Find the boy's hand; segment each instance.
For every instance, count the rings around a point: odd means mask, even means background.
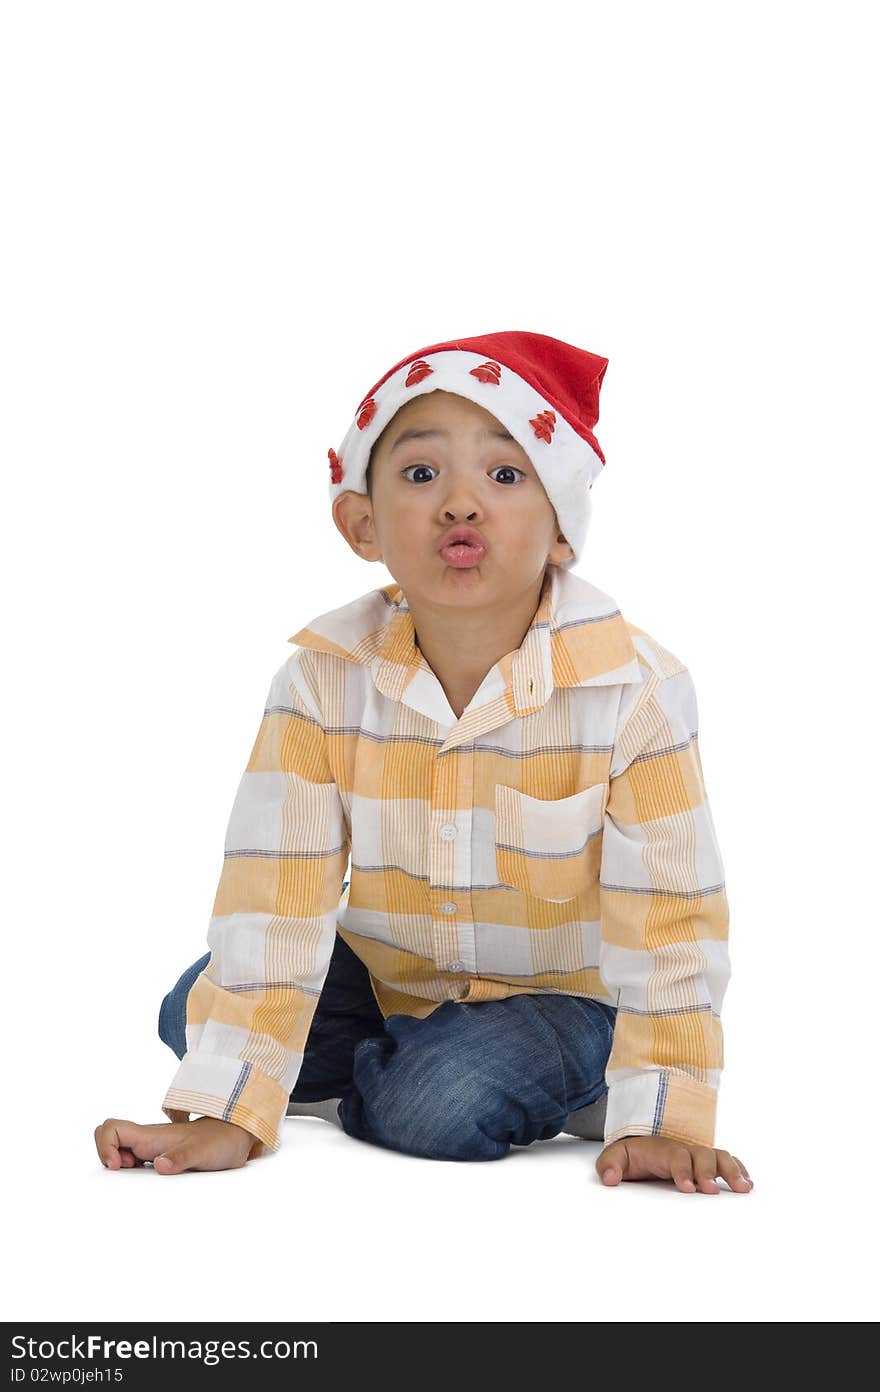
[[[596,1169],[602,1182],[608,1185],[617,1185],[621,1180],[662,1179],[670,1178],[681,1192],[719,1193],[720,1189],[715,1180],[716,1176],[722,1177],[734,1192],[749,1192],[753,1185],[745,1166],[737,1158],[726,1151],[660,1136],[628,1136],[619,1139],[604,1148],[596,1160]]]
[[[209,1117],[199,1117],[192,1121],[185,1120],[149,1125],[142,1125],[128,1120],[109,1118],[96,1128],[94,1134],[98,1154],[106,1167],[112,1169],[132,1168],[150,1160],[159,1174],[175,1174],[190,1170],[220,1170],[244,1167],[258,1138],[236,1124]]]

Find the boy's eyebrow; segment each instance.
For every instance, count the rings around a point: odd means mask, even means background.
[[[411,428],[403,431],[396,439],[389,452],[389,456],[400,445],[411,439],[419,439],[437,437],[448,438],[449,432],[445,430],[424,427],[426,428]],[[483,437],[492,437],[507,441],[513,441],[514,437],[504,429],[483,428],[477,434]]]

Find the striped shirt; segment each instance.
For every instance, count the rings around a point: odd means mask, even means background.
[[[169,1118],[207,1115],[233,1121],[257,1137],[252,1155],[276,1149],[338,932],[365,964],[380,1011],[425,1017],[445,1001],[480,1002],[540,991],[596,998],[618,1009],[607,1071],[606,1144],[626,1135],[659,1135],[712,1146],[723,1050],[720,1010],[729,978],[727,901],[723,870],[699,758],[695,687],[683,662],[622,616],[613,598],[567,569],[548,565],[535,614],[520,646],[495,662],[459,718],[419,648],[406,595],[395,582],[317,617],[288,640],[297,646],[272,679],[258,733],[234,801],[208,935],[211,958],[188,995],[185,1052],[162,1105]]]

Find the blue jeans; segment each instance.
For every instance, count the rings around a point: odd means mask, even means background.
[[[500,1001],[444,1002],[423,1019],[397,1013],[384,1018],[376,1002],[365,966],[339,934],[312,1022],[292,1101],[311,1102],[339,1096],[338,1116],[343,1130],[352,1137],[423,1158],[481,1160],[504,1158],[512,1145],[524,1146],[559,1134],[571,1112],[598,1100],[606,1093],[605,1071],[613,1037],[616,1009],[599,1001],[562,994],[518,994]],[[158,1034],[180,1059],[185,1053],[186,998],[196,978],[210,961],[210,952],[189,967],[161,1003]]]

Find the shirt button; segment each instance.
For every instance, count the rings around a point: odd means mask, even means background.
[[[448,970],[455,972],[459,971],[464,970],[464,964],[460,961],[454,961],[448,964]]]
[[[447,840],[452,839],[457,835],[457,827],[452,824],[444,824],[439,830],[440,837]]]
[[[457,905],[452,902],[445,902],[440,904],[440,911],[446,914],[453,914],[457,912]]]

